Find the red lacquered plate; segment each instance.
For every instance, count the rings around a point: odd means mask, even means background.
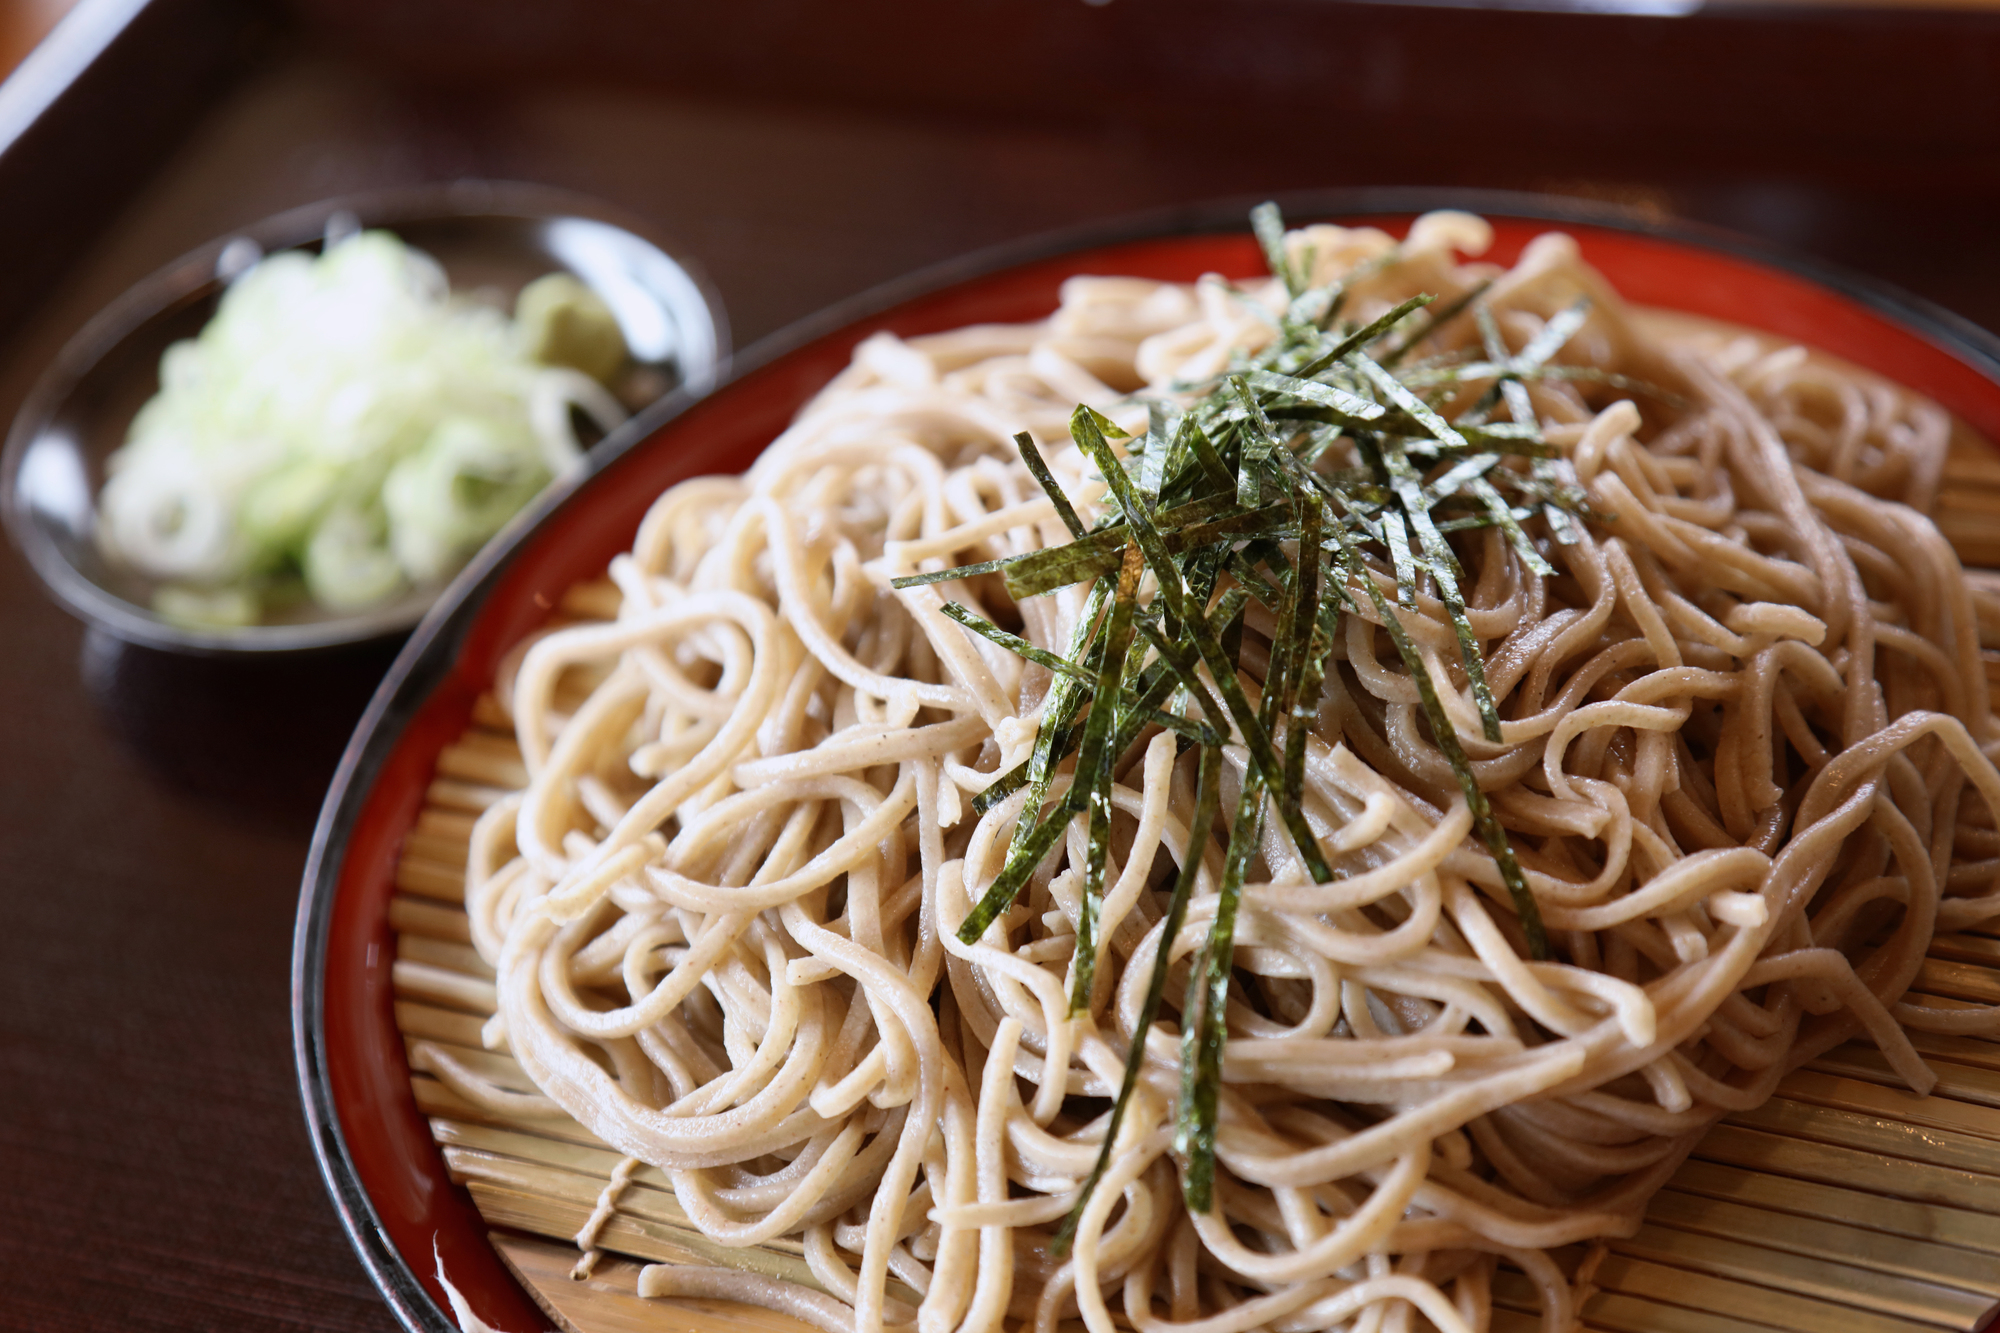
[[[399,846],[415,819],[442,748],[462,733],[503,652],[542,620],[568,585],[601,574],[660,491],[689,476],[742,469],[846,362],[858,341],[882,329],[907,337],[976,323],[1036,320],[1056,308],[1060,283],[1073,274],[1128,274],[1188,282],[1209,271],[1241,279],[1264,271],[1241,206],[1220,205],[1048,238],[927,272],[828,312],[739,355],[731,382],[705,399],[668,399],[591,454],[592,473],[522,516],[462,575],[421,624],[375,697],[348,749],[323,810],[305,877],[295,944],[293,991],[296,1060],[309,1127],[328,1186],[359,1255],[403,1324],[424,1333],[455,1331],[436,1272],[433,1247],[478,1317],[507,1332],[546,1328],[547,1320],[502,1265],[468,1196],[452,1183],[413,1096],[389,981],[395,941],[386,917]],[[1480,212],[1495,226],[1492,260],[1510,264],[1531,238],[1555,226],[1577,237],[1585,255],[1630,301],[1752,327],[1810,344],[1930,396],[1987,439],[2000,440],[2000,339],[1922,300],[1721,234],[1663,225],[1565,200],[1470,193],[1352,192],[1286,200],[1288,220],[1368,221],[1398,234],[1417,213],[1445,206]]]

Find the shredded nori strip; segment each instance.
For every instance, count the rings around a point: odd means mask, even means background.
[[[1379,340],[1409,314],[1430,304],[1435,298],[1425,294],[1408,299],[1375,321],[1343,339],[1293,373],[1297,378],[1310,378]]]
[[[1024,760],[1002,774],[972,798],[971,806],[974,816],[982,816],[994,806],[1025,784],[1031,763]]]
[[[1295,804],[1302,799],[1304,761],[1308,731],[1317,717],[1324,665],[1330,649],[1319,626],[1319,587],[1321,564],[1317,554],[1322,550],[1323,510],[1319,496],[1310,490],[1302,493],[1302,516],[1296,589],[1295,620],[1302,627],[1301,662],[1296,670],[1297,680],[1291,684],[1286,731],[1284,778],[1280,800],[1286,804]]]
[[[1263,370],[1253,370],[1238,378],[1258,387],[1284,394],[1324,407],[1356,421],[1371,421],[1382,417],[1385,411],[1382,405],[1344,389],[1317,381]]]
[[[1466,605],[1457,581],[1464,574],[1448,543],[1434,525],[1423,486],[1403,451],[1392,448],[1384,454],[1395,492],[1419,541],[1456,636],[1471,690],[1481,717],[1486,740],[1497,743],[1503,740],[1497,706],[1485,677],[1483,655],[1468,616]]]
[[[1301,294],[1301,279],[1286,255],[1284,244],[1285,231],[1281,213],[1275,203],[1266,202],[1252,209],[1250,217],[1254,233],[1262,249],[1269,270],[1283,282],[1289,295],[1296,297]]]
[[[1191,1212],[1208,1213],[1213,1203],[1214,1160],[1227,1000],[1233,966],[1233,934],[1244,874],[1260,840],[1267,794],[1259,775],[1253,769],[1246,774],[1233,819],[1214,921],[1190,972],[1182,1019],[1182,1094],[1174,1147],[1185,1163],[1183,1196]]]
[[[1484,279],[1475,284],[1464,293],[1443,306],[1427,312],[1425,322],[1405,334],[1396,347],[1380,358],[1380,364],[1392,370],[1410,350],[1432,336],[1483,297],[1492,284],[1492,279]],[[1415,383],[1414,378],[1405,376],[1405,382]]]
[[[1020,455],[1031,474],[1052,502],[1059,517],[1074,539],[1081,540],[1087,535],[1084,526],[1067,496],[1053,476],[1030,434],[1024,431],[1014,437]]]
[[[1515,857],[1504,830],[1480,786],[1414,643],[1362,562],[1356,548],[1345,539],[1338,524],[1330,528],[1342,556],[1347,582],[1361,582],[1417,687],[1424,712],[1433,733],[1433,739],[1454,770],[1474,820],[1475,827],[1495,859],[1518,916],[1532,956],[1538,960],[1548,957],[1547,937],[1536,902]]]
[[[1126,547],[1110,618],[1103,637],[1105,647],[1079,753],[1070,806],[1077,807],[1076,793],[1082,789],[1088,820],[1088,849],[1076,936],[1070,1009],[1072,1014],[1088,1011],[1094,983],[1097,949],[1097,921],[1102,902],[1111,834],[1111,787],[1117,752],[1110,746],[1133,632],[1133,616],[1143,562],[1136,547]]]
[[[891,581],[891,586],[899,590],[1003,571],[1005,561],[995,560],[930,572],[898,577]]]
[[[1040,648],[1028,641],[999,627],[954,601],[942,606],[942,614],[968,629],[1025,659],[1059,674],[1094,684],[1099,679],[1083,668],[1056,654]]]
[[[1219,809],[1221,757],[1219,745],[1204,746],[1200,753],[1197,797],[1186,846],[1162,924],[1146,993],[1127,1055],[1123,1081],[1112,1108],[1100,1152],[1076,1202],[1051,1241],[1051,1252],[1059,1259],[1067,1254],[1079,1219],[1109,1164],[1121,1124],[1143,1067],[1146,1038],[1158,1014],[1171,967],[1171,951],[1185,921],[1187,910]]]

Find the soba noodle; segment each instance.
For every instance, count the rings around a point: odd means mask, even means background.
[[[1538,378],[1527,391],[1598,517],[1568,546],[1527,525],[1555,575],[1532,574],[1496,527],[1459,537],[1467,600],[1505,728],[1486,743],[1434,588],[1401,618],[1423,655],[1526,872],[1554,950],[1530,962],[1499,875],[1368,599],[1344,614],[1307,752],[1304,810],[1337,877],[1315,885],[1273,820],[1241,900],[1212,1211],[1183,1206],[1172,1137],[1180,1064],[1172,997],[1215,912],[1223,845],[1204,828],[1189,851],[1195,756],[1152,727],[1120,759],[1093,1005],[1067,1016],[1085,818],[978,944],[955,932],[1002,862],[1026,792],[974,814],[972,798],[1030,751],[1051,676],[945,618],[947,597],[1060,652],[1085,607],[1082,584],[1013,604],[992,576],[893,592],[891,578],[1060,545],[1069,535],[1010,443],[1029,430],[1088,522],[1108,501],[1066,428],[1079,401],[1143,434],[1147,398],[1183,395],[1272,338],[1281,287],[1075,277],[1047,322],[869,341],[746,475],[689,481],[662,495],[610,573],[622,597],[616,620],[554,628],[528,645],[500,682],[532,780],[479,821],[467,881],[475,945],[498,970],[499,1010],[487,1038],[516,1055],[542,1099],[451,1076],[467,1095],[565,1111],[619,1151],[663,1169],[693,1224],[727,1246],[798,1240],[818,1290],[727,1268],[648,1267],[645,1293],[734,1297],[832,1329],[1134,1328],[1146,1333],[1487,1328],[1496,1263],[1526,1272],[1550,1331],[1571,1326],[1571,1288],[1547,1250],[1635,1230],[1647,1202],[1716,1117],[1763,1101],[1786,1070],[1862,1034],[1920,1091],[1933,1080],[1902,1031],[2000,1031],[2000,1011],[1903,1002],[1932,935],[2000,912],[2000,784],[1973,595],[1929,519],[1949,424],[1938,408],[1808,353],[1722,332],[1653,332],[1558,233],[1539,238],[1510,270],[1466,261],[1490,240],[1478,218],[1429,214],[1400,245],[1378,230],[1311,227],[1286,242],[1317,283],[1347,272],[1352,317],[1366,321],[1420,290],[1450,301],[1478,284],[1511,349],[1584,294],[1595,304],[1558,359],[1631,379]],[[1108,1170],[1061,1261],[1047,1243],[1098,1155],[1179,863],[1201,860],[1165,1009]],[[1273,622],[1252,602],[1243,653],[1249,690]],[[1415,350],[1428,358],[1479,346],[1462,318]],[[1224,798],[1233,803],[1248,759],[1229,745]]]

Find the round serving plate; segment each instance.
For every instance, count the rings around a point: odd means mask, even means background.
[[[975,323],[1033,321],[1055,310],[1062,281],[1075,274],[1120,274],[1189,282],[1208,272],[1244,279],[1265,271],[1241,201],[1161,213],[1029,241],[927,271],[830,310],[739,355],[730,382],[703,400],[677,394],[591,456],[587,478],[528,510],[461,575],[420,625],[374,698],[344,757],[322,813],[306,871],[295,943],[293,989],[296,1061],[308,1122],[328,1187],[362,1261],[405,1326],[423,1333],[452,1333],[433,1249],[479,1319],[508,1332],[546,1328],[548,1321],[502,1265],[467,1194],[452,1183],[413,1097],[402,1039],[393,1020],[390,969],[396,941],[386,918],[399,845],[415,819],[442,748],[462,734],[503,653],[544,619],[568,586],[597,575],[631,540],[653,498],[683,478],[743,469],[873,332],[915,336]],[[1986,438],[2000,441],[2000,339],[1916,297],[1740,238],[1566,200],[1508,194],[1403,190],[1303,194],[1281,199],[1287,220],[1376,224],[1398,234],[1417,213],[1448,206],[1482,213],[1496,230],[1488,260],[1510,264],[1534,236],[1557,227],[1578,238],[1583,254],[1630,302],[1742,325],[1808,344],[1928,395]]]
[[[319,250],[325,241],[362,228],[386,228],[443,266],[455,297],[509,307],[522,285],[547,273],[568,272],[590,287],[611,307],[632,357],[613,390],[631,408],[643,407],[681,386],[699,391],[714,387],[728,355],[728,336],[722,310],[697,268],[634,220],[589,199],[538,186],[473,180],[346,196],[303,206],[215,239],[144,279],[95,317],[64,346],[19,410],[0,461],[0,519],[54,597],[80,618],[120,639],[174,652],[266,655],[360,643],[409,630],[442,591],[439,584],[418,588],[380,607],[345,614],[303,605],[287,619],[238,627],[193,627],[160,618],[149,606],[153,581],[103,558],[95,539],[96,499],[105,481],[107,459],[123,445],[133,416],[158,389],[160,357],[173,342],[196,336],[212,317],[229,282],[265,254],[290,249]]]

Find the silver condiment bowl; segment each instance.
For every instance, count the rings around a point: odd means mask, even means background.
[[[305,602],[272,621],[239,627],[197,627],[164,619],[152,609],[153,581],[106,559],[96,540],[97,502],[109,456],[123,444],[135,412],[158,389],[160,356],[172,342],[196,335],[213,315],[228,281],[263,254],[290,248],[319,249],[326,237],[356,228],[386,228],[443,265],[454,292],[509,305],[522,285],[549,272],[568,271],[594,289],[616,315],[633,358],[613,390],[634,413],[676,388],[699,394],[716,383],[728,356],[728,336],[721,306],[694,265],[612,210],[569,194],[534,186],[471,181],[328,200],[287,212],[214,240],[146,278],[99,314],[71,339],[33,389],[13,423],[0,464],[0,511],[11,537],[56,599],[80,618],[120,639],[174,652],[267,654],[322,649],[402,633],[414,625],[446,586],[442,581],[361,613],[336,613]]]

